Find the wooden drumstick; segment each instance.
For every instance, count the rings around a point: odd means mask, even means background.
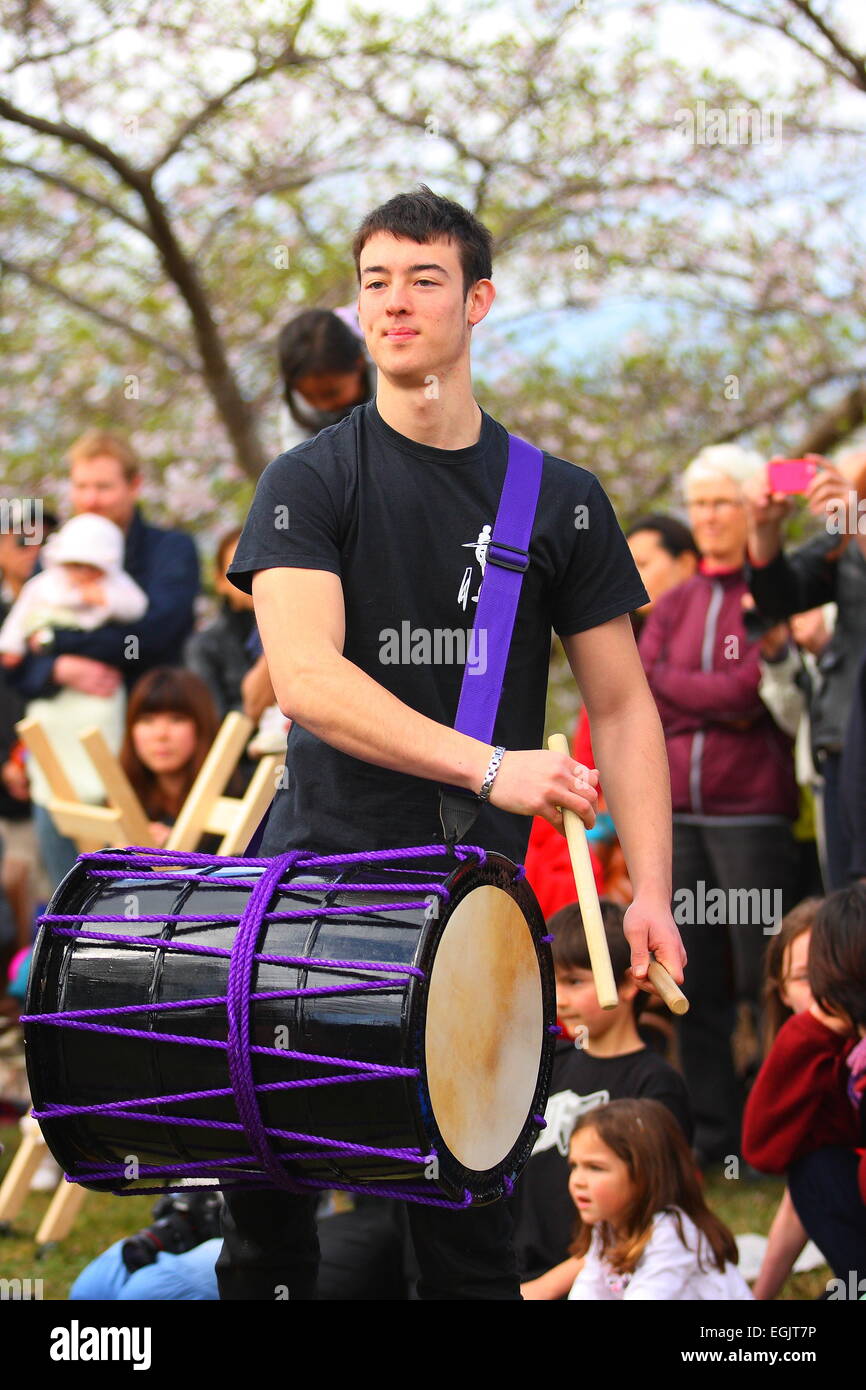
[[[619,1001],[595,884],[583,822],[577,814],[568,809],[562,808],[565,832],[587,943],[596,992],[600,1006],[604,1009],[614,1008]],[[571,758],[571,751],[565,735],[559,733],[549,736],[548,746],[552,751],[564,753]]]
[[[605,1009],[615,1007],[618,999],[589,853],[584,824],[576,813],[563,808],[564,825],[599,1003]],[[664,967],[653,958],[648,968],[648,978],[672,1013],[682,1015],[688,1011],[689,1001]],[[551,750],[572,756],[567,738],[560,733],[549,736],[548,746]]]
[[[648,968],[647,977],[654,986],[670,1011],[674,1014],[680,1016],[689,1011],[689,1003],[688,999],[670,975],[666,968],[653,958]]]

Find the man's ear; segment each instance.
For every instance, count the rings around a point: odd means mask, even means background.
[[[469,326],[473,327],[485,317],[491,308],[496,296],[496,291],[492,281],[488,279],[480,279],[470,290],[466,301],[467,321]]]

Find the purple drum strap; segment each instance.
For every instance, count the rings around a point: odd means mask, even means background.
[[[529,565],[529,548],[541,484],[543,452],[518,437],[509,434],[508,460],[491,541],[487,544],[483,578],[477,604],[472,635],[472,661],[467,653],[454,729],[488,744],[492,741],[524,575]],[[440,789],[440,817],[446,841],[456,843],[468,833],[481,808],[480,799],[463,789],[445,785]]]
[[[474,625],[476,663],[466,663],[454,728],[486,743],[492,739],[524,574],[529,564],[529,548],[541,482],[543,455],[538,448],[510,434],[508,464],[494,527],[494,535],[487,547],[484,577],[479,594]]]
[[[279,1187],[293,1192],[334,1188],[394,1197],[457,1210],[472,1203],[468,1190],[460,1201],[430,1195],[434,1182],[419,1188],[401,1180],[396,1186],[314,1179],[285,1170],[286,1162],[360,1154],[409,1164],[415,1178],[438,1155],[414,1149],[367,1146],[266,1126],[261,1113],[259,1095],[277,1090],[419,1077],[418,1069],[262,1046],[251,1041],[250,1005],[258,1000],[369,991],[394,991],[406,977],[425,977],[419,968],[380,961],[335,960],[257,952],[258,939],[266,921],[313,919],[352,912],[356,915],[415,910],[449,898],[444,882],[368,884],[305,880],[309,870],[454,854],[461,860],[487,861],[484,849],[474,846],[428,845],[406,849],[322,856],[296,850],[271,859],[250,859],[134,848],[123,852],[105,851],[79,856],[90,865],[109,865],[89,870],[93,877],[118,880],[164,867],[160,881],[189,881],[189,870],[262,867],[259,877],[219,875],[201,877],[201,884],[252,889],[241,914],[145,914],[134,916],[45,913],[38,921],[54,934],[167,952],[187,952],[230,957],[226,996],[22,1015],[21,1023],[98,1031],[119,1036],[225,1050],[231,1086],[84,1105],[47,1104],[32,1113],[37,1119],[54,1120],[90,1114],[112,1115],[127,1120],[234,1131],[243,1135],[253,1152],[183,1164],[138,1166],[138,1175],[212,1179],[212,1186]],[[103,1019],[225,1004],[228,1024],[227,1041],[118,1025]],[[405,894],[408,901],[361,903],[349,908],[327,902],[292,912],[268,912],[269,904],[293,873],[304,875],[303,889]],[[88,929],[83,923],[238,924],[231,949],[157,937]],[[252,986],[255,965],[262,962],[314,970],[368,971],[372,978],[347,983],[254,992]],[[333,1074],[256,1084],[252,1058],[261,1054],[321,1066]],[[107,1162],[66,1178],[101,1185],[115,1192],[175,1191],[189,1186],[129,1187],[125,1165]],[[148,1113],[148,1107],[162,1107],[233,1096],[238,1120],[213,1120],[181,1114]],[[291,1151],[273,1147],[274,1138],[305,1146]],[[231,1182],[220,1181],[219,1168],[252,1169],[230,1174]],[[430,895],[421,901],[411,896],[422,891]]]

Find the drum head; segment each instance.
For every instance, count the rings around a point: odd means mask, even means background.
[[[431,1105],[439,1131],[453,1156],[469,1170],[485,1171],[504,1161],[527,1123],[539,1082],[539,1065],[544,1035],[544,1000],[536,947],[528,923],[513,896],[490,884],[475,888],[463,897],[446,923],[438,943],[430,979],[425,1028],[426,1073]]]

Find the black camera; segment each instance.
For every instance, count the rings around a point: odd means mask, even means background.
[[[765,616],[756,608],[748,608],[743,610],[742,619],[744,628],[747,639],[751,642],[757,641],[762,637],[782,620],[778,618],[770,618]]]
[[[125,1241],[122,1248],[122,1258],[127,1269],[132,1272],[154,1262],[160,1251],[179,1254],[191,1249],[207,1240],[220,1235],[220,1216],[223,1196],[217,1191],[193,1191],[189,1193],[169,1194],[159,1199],[153,1209],[153,1223]]]

